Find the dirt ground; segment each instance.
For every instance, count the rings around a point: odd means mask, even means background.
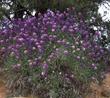
[[[86,98],[110,98],[110,73],[107,73],[105,76],[105,78],[100,85],[97,83],[91,83],[90,88],[91,91]]]
[[[1,80],[0,82],[0,98],[6,98],[6,90],[5,85]]]
[[[0,74],[0,98],[6,98],[6,90],[4,78],[3,74]]]

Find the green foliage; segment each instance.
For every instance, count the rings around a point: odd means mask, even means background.
[[[23,96],[28,93],[26,91],[26,90],[33,89],[32,92],[27,91],[31,94],[33,94],[38,95],[44,98],[47,98],[45,94],[43,95],[42,93],[45,92],[46,90],[46,94],[48,94],[53,98],[62,98],[65,96],[68,98],[79,98],[85,94],[86,94],[86,89],[88,89],[83,87],[86,87],[88,85],[91,80],[90,77],[94,76],[98,74],[96,70],[94,70],[88,66],[89,67],[82,65],[79,64],[81,63],[74,59],[74,55],[79,55],[77,54],[85,55],[82,53],[76,52],[76,53],[66,56],[62,55],[57,58],[49,64],[48,73],[49,74],[45,77],[40,77],[39,74],[41,71],[42,70],[41,67],[35,67],[31,69],[25,65],[28,65],[27,60],[28,56],[23,54],[22,62],[22,66],[21,71],[16,73],[17,74],[13,76],[14,73],[10,71],[8,75],[9,75],[8,78],[12,79],[10,84],[10,81],[8,85],[10,87],[10,91],[13,88],[13,90],[16,89],[16,84],[17,85],[19,85],[19,87],[17,87],[17,90],[13,91],[13,94],[17,96],[21,94]],[[16,64],[16,62],[20,62],[13,59],[16,57],[9,57],[6,63],[7,66],[9,66],[13,64]],[[66,74],[69,76],[73,75],[75,77],[70,78],[66,78]],[[51,48],[47,49],[47,55],[50,50],[51,53]],[[60,47],[58,48],[62,49],[65,47]],[[43,92],[41,93],[40,93],[41,90]],[[98,72],[100,69],[99,67],[99,69]],[[24,93],[25,91],[26,93]],[[11,84],[12,83],[14,84]]]
[[[16,13],[20,13],[20,14],[25,11],[29,12],[28,13],[29,16],[34,9],[37,12],[41,12],[41,13],[46,11],[47,9],[56,10],[56,9],[61,11],[66,9],[67,8],[73,8],[71,7],[75,8],[76,13],[77,12],[79,12],[83,13],[84,16],[85,14],[86,19],[89,17],[95,16],[92,14],[95,14],[97,11],[98,7],[98,3],[90,0],[16,0],[12,1],[8,3],[4,1],[4,3],[0,3],[2,4],[0,5],[2,9],[2,5],[6,4],[5,5],[10,7],[10,9],[6,10],[8,9],[5,9],[5,13],[6,11],[7,15],[10,15],[11,13],[15,14]],[[3,12],[0,16],[3,17],[1,16],[5,15]],[[8,7],[4,7],[6,8]]]

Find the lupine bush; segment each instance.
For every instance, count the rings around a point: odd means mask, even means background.
[[[6,20],[2,22],[0,32],[0,50],[4,53],[3,58],[3,66],[7,71],[9,76],[8,79],[9,80],[7,84],[13,93],[13,95],[17,95],[21,94],[24,95],[28,93],[40,95],[44,98],[50,98],[48,97],[57,98],[82,98],[81,96],[85,90],[85,84],[90,80],[95,77],[100,73],[104,71],[109,62],[109,52],[99,44],[97,40],[100,36],[100,34],[97,30],[94,35],[90,31],[88,24],[80,17],[80,18],[75,14],[70,14],[74,12],[68,9],[69,10],[62,12],[58,11],[52,12],[54,11],[49,10],[44,14],[39,13],[37,18],[35,17],[30,17],[23,19],[14,19],[11,21]],[[17,93],[14,92],[17,90]],[[25,91],[22,90],[25,89]]]

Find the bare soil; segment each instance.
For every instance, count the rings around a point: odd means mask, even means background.
[[[92,82],[90,86],[90,92],[86,98],[110,98],[110,73],[108,73],[105,75],[105,79],[101,82],[103,83],[99,84],[96,82]]]
[[[4,77],[3,74],[0,74],[0,98],[6,98],[6,95],[7,91],[5,85]]]

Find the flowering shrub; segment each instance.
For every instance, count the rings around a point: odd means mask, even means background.
[[[77,15],[73,15],[72,16],[71,11],[65,11],[62,13],[59,11],[53,12],[49,10],[44,14],[43,15],[39,13],[38,18],[34,17],[30,17],[23,20],[19,19],[18,20],[14,19],[10,22],[8,20],[4,21],[2,25],[3,27],[0,31],[0,48],[4,53],[4,66],[2,66],[8,70],[8,71],[12,73],[14,72],[19,73],[24,76],[28,77],[26,81],[27,82],[31,81],[33,84],[37,83],[38,86],[39,81],[43,81],[42,83],[42,87],[45,85],[49,85],[45,88],[50,88],[53,90],[52,86],[49,86],[50,79],[56,89],[54,93],[58,91],[58,88],[62,81],[62,78],[64,81],[73,81],[70,84],[72,85],[74,79],[75,80],[84,81],[95,76],[98,71],[102,69],[102,67],[105,67],[105,63],[107,65],[109,59],[108,58],[107,51],[99,44],[98,43],[96,39],[101,35],[96,31],[94,35],[91,33],[88,24],[81,19],[78,18]],[[62,94],[59,92],[61,96],[57,98],[64,98]],[[61,80],[56,81],[57,78]],[[66,93],[66,87],[64,90],[65,90]],[[18,75],[20,78],[18,79],[22,78]],[[71,95],[72,96],[75,94]]]

